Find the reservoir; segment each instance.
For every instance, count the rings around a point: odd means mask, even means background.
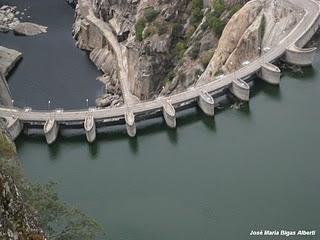
[[[23,12],[23,15],[19,15],[22,21],[28,21],[46,26],[48,27],[48,33],[32,37],[18,37],[11,33],[0,35],[0,44],[6,47],[18,50],[23,54],[23,59],[15,70],[8,78],[8,82],[15,105],[21,107],[31,107],[34,109],[45,109],[65,108],[63,109],[87,108],[87,105],[94,106],[96,97],[103,93],[103,86],[96,79],[101,74],[89,59],[86,52],[82,51],[75,47],[75,42],[71,33],[74,20],[74,10],[70,7],[62,0],[1,0],[1,5],[9,5],[18,6],[17,10]]]
[[[88,145],[84,135],[76,135],[70,132],[68,138],[61,136],[53,146],[47,146],[43,136],[20,136],[17,141],[18,152],[26,173],[34,182],[45,183],[51,179],[57,182],[61,199],[79,208],[102,225],[108,239],[135,240],[213,240],[246,240],[255,238],[250,236],[251,231],[270,230],[315,230],[319,232],[320,212],[319,170],[320,166],[320,113],[319,109],[320,87],[320,50],[312,68],[305,68],[302,73],[284,72],[280,87],[270,86],[256,79],[250,104],[238,109],[228,106],[213,118],[206,117],[196,108],[179,113],[177,130],[169,130],[161,118],[139,125],[136,139],[128,139],[124,127],[109,128],[99,133],[96,144]],[[45,108],[48,94],[60,106],[67,108],[84,107],[87,96],[92,100],[101,88],[94,79],[99,75],[84,53],[75,48],[70,32],[74,12],[60,0],[44,1],[54,8],[42,15],[34,14],[34,22],[49,26],[48,35],[40,35],[34,39],[30,38],[30,44],[46,44],[60,48],[74,48],[70,50],[62,50],[59,59],[50,59],[50,54],[39,51],[44,60],[57,64],[56,70],[49,66],[46,70],[32,66],[41,62],[36,57],[28,62],[29,47],[27,38],[15,38],[11,35],[3,35],[7,46],[25,52],[25,58],[9,79],[13,94],[19,101],[37,108]],[[47,38],[56,30],[70,40],[58,43],[60,39],[51,39],[56,45],[40,39]],[[46,21],[57,5],[61,19]],[[34,8],[44,6],[42,1],[16,1],[20,4],[31,3]],[[57,78],[52,78],[54,74],[66,77],[58,84],[67,84],[58,90]],[[54,27],[64,18],[69,19],[62,28]],[[28,75],[31,80],[27,83],[20,79]],[[84,85],[73,88],[78,79]],[[316,235],[307,239],[317,239]]]
[[[138,137],[134,140],[130,140],[123,129],[99,134],[95,145],[87,145],[84,135],[71,138],[61,138],[54,146],[48,147],[42,137],[19,137],[18,142],[18,151],[27,174],[36,182],[45,183],[50,179],[57,181],[60,195],[62,199],[81,208],[85,212],[100,222],[110,239],[126,239],[147,240],[151,239],[168,240],[220,239],[225,240],[234,239],[247,240],[251,230],[270,229],[314,229],[319,231],[320,213],[319,201],[320,163],[319,128],[320,114],[317,100],[320,96],[320,53],[318,53],[313,69],[307,67],[303,75],[285,72],[280,88],[257,82],[254,95],[248,107],[238,110],[229,108],[218,113],[215,119],[207,118],[196,109],[185,112],[178,120],[177,131],[168,130],[163,122],[138,130]]]

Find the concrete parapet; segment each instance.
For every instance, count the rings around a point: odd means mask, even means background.
[[[198,104],[201,109],[206,115],[210,116],[214,116],[215,114],[215,102],[213,98],[209,93],[205,91],[201,91],[198,100]]]
[[[6,127],[8,132],[9,133],[12,140],[15,140],[20,134],[23,128],[23,123],[18,119],[14,117],[10,117],[12,118],[6,118],[6,123],[7,123]]]
[[[260,78],[268,83],[275,85],[279,85],[280,84],[281,76],[281,71],[278,67],[273,64],[269,63],[266,63],[262,65],[261,70],[259,74],[259,76]]]
[[[250,86],[246,82],[241,79],[234,79],[232,83],[230,88],[230,92],[235,96],[242,101],[249,101],[250,97]]]
[[[127,113],[126,111],[125,118],[127,132],[130,137],[135,137],[136,135],[136,130],[135,117],[133,112],[132,111],[128,111]]]
[[[285,61],[288,63],[300,66],[305,66],[312,65],[317,48],[300,48],[295,45],[292,45],[286,49],[285,57]]]
[[[47,143],[50,144],[52,144],[56,139],[58,134],[59,128],[59,126],[55,120],[56,119],[51,118],[47,120],[43,128]]]
[[[171,128],[175,128],[176,126],[176,113],[175,109],[172,104],[168,101],[164,101],[166,102],[163,105],[163,114],[166,124]]]
[[[96,128],[95,121],[92,115],[90,115],[85,118],[84,127],[86,134],[87,141],[90,143],[94,142],[96,138]]]

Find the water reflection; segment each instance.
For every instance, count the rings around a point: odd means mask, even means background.
[[[91,159],[96,160],[98,158],[99,154],[99,144],[96,142],[88,144],[88,148],[91,158]]]
[[[172,145],[177,145],[178,143],[178,130],[177,128],[171,129],[173,128],[167,128],[166,132],[169,140]]]

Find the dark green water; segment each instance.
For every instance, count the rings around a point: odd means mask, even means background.
[[[50,179],[57,180],[61,198],[78,207],[100,222],[111,239],[138,240],[213,240],[236,240],[258,239],[249,237],[250,231],[263,229],[278,230],[316,230],[320,231],[320,173],[320,112],[319,108],[320,90],[320,51],[312,68],[305,69],[304,75],[286,73],[279,89],[259,82],[255,87],[255,93],[248,108],[237,110],[229,108],[219,113],[214,119],[206,118],[195,109],[188,112],[178,119],[179,126],[175,132],[167,130],[163,123],[139,130],[137,139],[133,141],[128,139],[122,129],[119,133],[100,134],[96,145],[90,146],[86,143],[84,137],[62,138],[52,147],[47,146],[43,138],[21,137],[18,141],[18,150],[27,174],[35,181],[45,183]],[[284,237],[262,237],[262,239],[287,239]],[[320,239],[316,237],[289,239]]]

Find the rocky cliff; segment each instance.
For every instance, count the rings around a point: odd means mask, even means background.
[[[279,0],[267,1],[269,0],[253,0],[248,3],[237,13],[233,16],[226,26],[220,40],[217,48],[207,70],[211,77],[221,74],[230,73],[240,68],[255,59],[281,41],[294,27],[301,17],[302,10],[296,8],[287,1]]]
[[[45,240],[46,238],[44,233],[40,226],[39,221],[34,211],[26,205],[22,194],[19,188],[19,182],[18,178],[20,170],[20,166],[18,161],[16,158],[16,154],[14,145],[3,131],[3,123],[0,121],[0,239],[9,240]]]
[[[225,23],[236,10],[246,1],[242,0],[212,0],[208,1],[198,0],[176,0],[172,1],[164,0],[159,1],[151,0],[93,0],[92,7],[95,15],[111,27],[120,44],[127,49],[126,59],[128,70],[128,74],[127,79],[132,93],[142,100],[146,100],[158,96],[161,91],[166,95],[176,88],[182,90],[195,82],[198,77],[204,70],[209,61],[216,46]]]
[[[270,49],[290,32],[301,17],[301,10],[296,8],[285,0],[227,0],[163,0],[159,1],[151,0],[92,0],[91,7],[96,17],[104,21],[111,29],[120,45],[126,50],[123,56],[127,65],[127,82],[132,93],[142,100],[152,99],[160,95],[166,95],[178,93],[195,84],[202,84],[213,79],[217,75],[233,72],[260,56],[264,50]],[[118,59],[107,58],[108,66],[112,66]],[[107,73],[108,77],[112,80],[116,75]]]

